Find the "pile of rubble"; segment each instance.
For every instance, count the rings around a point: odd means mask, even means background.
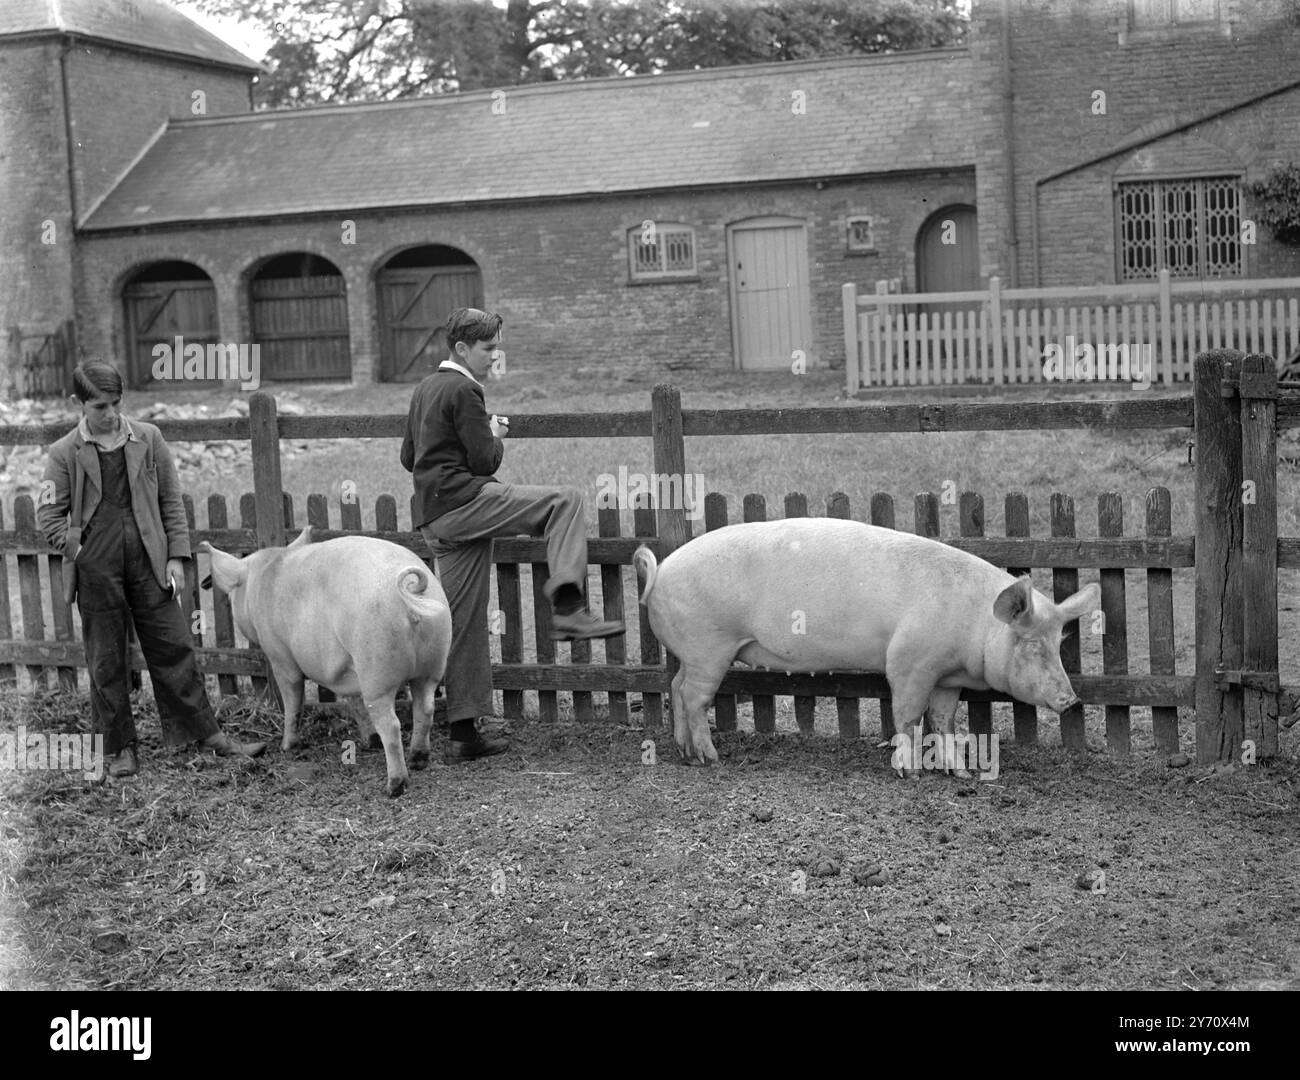
[[[169,440],[168,444],[182,483],[192,482],[207,473],[229,467],[233,462],[249,460],[249,441],[180,442]],[[36,498],[48,455],[44,446],[0,446],[0,493],[6,502],[18,495],[26,494]],[[43,400],[21,399],[11,402],[0,401],[0,426],[35,425],[73,425],[80,412],[68,398]],[[223,408],[219,406],[156,402],[146,407],[127,410],[128,418],[148,421],[247,417],[249,410],[247,398],[234,398]],[[291,392],[277,391],[276,400],[278,414],[294,416],[309,415],[313,412],[311,403]],[[310,449],[312,444],[304,441],[292,442],[281,440],[281,458],[290,458]]]

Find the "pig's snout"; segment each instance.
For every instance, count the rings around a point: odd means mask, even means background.
[[[1058,695],[1052,707],[1058,713],[1062,713],[1072,707],[1081,703],[1079,697],[1070,689]]]

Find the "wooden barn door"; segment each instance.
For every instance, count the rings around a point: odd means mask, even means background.
[[[261,380],[348,379],[352,376],[345,282],[340,274],[285,277],[257,277],[250,285],[253,339],[260,346]]]
[[[145,389],[180,385],[176,382],[153,380],[154,347],[159,344],[174,346],[176,337],[182,337],[185,344],[196,343],[205,345],[217,342],[217,308],[215,288],[211,281],[184,280],[138,282],[127,285],[123,291],[127,345],[127,380],[132,388]]]
[[[446,336],[443,327],[449,314],[458,307],[482,308],[484,302],[481,274],[476,265],[383,269],[376,277],[382,341],[380,377],[382,381],[416,382],[432,372],[447,356]]]
[[[729,231],[730,277],[733,319],[733,347],[737,367],[746,370],[790,368],[796,350],[801,351],[809,363],[813,361],[806,227],[801,220],[784,218],[764,218],[732,226]]]

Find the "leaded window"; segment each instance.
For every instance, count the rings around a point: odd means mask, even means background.
[[[1121,281],[1155,279],[1164,267],[1176,278],[1236,277],[1244,273],[1240,218],[1240,191],[1235,177],[1214,177],[1120,183],[1118,193],[1119,256]]]

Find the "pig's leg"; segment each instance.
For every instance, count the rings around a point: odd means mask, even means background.
[[[426,768],[430,754],[430,733],[433,721],[436,691],[439,680],[432,677],[412,679],[410,685],[413,713],[413,730],[410,748],[410,768],[421,769]]]
[[[298,745],[296,726],[303,702],[304,678],[301,672],[295,667],[290,668],[272,661],[272,671],[283,701],[284,709],[284,724],[282,742],[282,750],[287,751]]]
[[[382,741],[386,760],[388,779],[388,794],[393,797],[401,795],[406,789],[409,777],[404,759],[400,728],[394,708],[396,689],[374,695],[363,694],[370,721]]]
[[[686,716],[681,694],[681,686],[685,676],[684,668],[679,667],[671,682],[670,693],[670,703],[674,726],[674,740],[680,755],[686,758],[687,736],[688,730]]]
[[[894,669],[893,657],[888,657],[886,674],[891,688],[891,697],[896,733],[907,736],[911,743],[908,763],[903,768],[904,775],[910,779],[917,778],[919,770],[912,766],[914,762],[922,760],[921,742],[923,733],[922,724],[935,687],[936,677],[931,673],[914,669],[902,674]]]
[[[955,715],[960,697],[960,688],[936,688],[930,695],[929,713],[934,731],[942,740],[944,765],[946,771],[962,779],[970,779],[970,772],[963,767],[958,766],[955,743]]]
[[[689,763],[702,765],[717,763],[718,756],[710,735],[707,712],[726,671],[730,666],[730,656],[723,664],[710,667],[683,664],[673,682],[674,730],[678,748]]]
[[[359,738],[358,745],[360,749],[367,750],[377,749],[383,744],[370,719],[369,712],[362,697],[358,695],[347,698],[347,706],[356,722]]]

